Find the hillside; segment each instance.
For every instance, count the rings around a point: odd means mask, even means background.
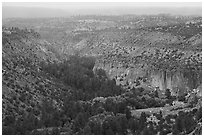
[[[28,30],[21,30],[17,28],[3,28],[2,39],[3,39],[2,52],[2,100],[3,130],[3,134],[19,134],[26,133],[33,126],[24,127],[26,122],[30,120],[36,122],[41,117],[42,113],[42,109],[43,100],[51,100],[51,102],[55,102],[58,104],[55,104],[56,109],[60,109],[57,106],[61,105],[60,96],[59,98],[60,93],[65,91],[70,92],[71,88],[63,85],[62,82],[59,81],[42,72],[40,65],[41,61],[49,62],[58,61],[58,59],[55,54],[51,50],[49,44],[45,41],[40,39],[40,37],[38,33]],[[19,128],[14,128],[16,126]]]

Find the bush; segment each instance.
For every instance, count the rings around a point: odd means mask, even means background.
[[[171,94],[170,89],[166,89],[165,94],[165,95],[167,99],[171,99]]]

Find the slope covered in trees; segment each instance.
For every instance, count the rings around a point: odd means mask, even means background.
[[[189,134],[201,134],[202,124],[202,105],[201,90],[202,56],[201,52],[202,48],[201,18],[193,17],[180,17],[164,15],[146,16],[130,16],[115,17],[103,16],[88,16],[68,18],[36,19],[14,19],[7,22],[9,26],[15,25],[24,28],[26,27],[34,29],[20,29],[16,27],[7,28],[3,26],[2,39],[2,123],[3,134],[42,134],[51,135],[55,134],[60,135],[70,134],[75,135],[127,135],[125,134],[144,135]],[[187,82],[189,89],[182,89],[182,94],[178,93],[174,94],[173,90],[166,87],[162,90],[151,83],[147,76],[150,72],[157,70],[162,70],[161,75],[166,82],[170,73],[175,74],[179,85],[181,83],[177,71],[183,71],[182,75],[184,79],[188,77],[192,83]],[[137,74],[143,71],[142,75]]]

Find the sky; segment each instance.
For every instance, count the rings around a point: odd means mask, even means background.
[[[162,6],[171,7],[201,7],[202,4],[199,2],[114,2],[93,2],[67,2],[69,3],[63,2],[7,2],[3,2],[3,6],[17,6],[34,7],[41,7],[48,8],[46,7],[53,8],[66,9],[67,7],[76,8],[90,8],[107,7],[141,7],[139,6],[148,7],[164,7]]]
[[[182,15],[202,15],[202,3],[200,2],[145,2],[103,2],[105,3],[99,2],[80,2],[76,3],[72,2],[67,3],[63,2],[43,2],[45,3],[39,2],[8,2],[10,3],[3,2],[2,5],[2,12],[3,18],[16,17],[23,17],[27,18],[38,17],[60,17],[60,16],[64,17],[74,15],[85,15],[89,14],[104,15],[113,15],[136,14],[159,14],[163,13]]]

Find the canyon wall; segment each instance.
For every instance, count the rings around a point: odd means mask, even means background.
[[[131,68],[129,67],[127,68],[120,65],[112,67],[112,66],[111,62],[110,64],[96,63],[96,64],[93,70],[95,71],[97,69],[102,69],[106,71],[107,76],[111,79],[116,79],[116,83],[118,84],[122,84],[123,85],[128,82],[130,87],[134,84],[134,80],[135,82],[139,77],[144,78],[146,78],[145,82],[141,81],[139,82],[153,87],[159,87],[159,89],[165,91],[163,90],[169,89],[171,90],[173,94],[177,94],[182,91],[186,91],[190,90],[195,89],[200,85],[201,85],[201,79],[203,78],[197,78],[194,73],[186,72],[182,71],[170,72],[162,70],[152,70],[148,68],[142,67],[144,68],[139,67],[139,65]]]

